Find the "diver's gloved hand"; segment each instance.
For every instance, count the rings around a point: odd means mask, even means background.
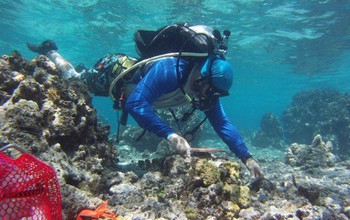
[[[43,41],[41,44],[37,45],[32,44],[28,43],[27,42],[27,47],[32,51],[38,53],[42,55],[46,55],[49,51],[53,50],[57,51],[58,49],[54,41],[50,40],[45,40],[47,41]]]
[[[185,139],[179,135],[175,133],[169,135],[167,139],[175,150],[179,153],[179,154],[184,155],[189,158],[191,156],[190,153],[190,146],[186,140],[187,139]]]
[[[250,173],[250,177],[256,180],[261,179],[265,178],[264,177],[264,174],[261,169],[257,162],[251,158],[248,158],[245,163],[246,166]]]

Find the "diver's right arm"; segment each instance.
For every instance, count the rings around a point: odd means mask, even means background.
[[[173,66],[176,61],[172,62],[171,60],[166,59],[157,62],[150,68],[148,72],[145,76],[137,85],[135,89],[128,99],[125,105],[126,110],[131,114],[141,127],[161,137],[166,138],[171,134],[175,132],[171,127],[157,116],[154,109],[153,110],[152,104],[162,95],[175,90],[178,83],[177,77]]]
[[[185,154],[189,157],[190,151],[190,147],[186,140],[175,132],[171,127],[157,116],[152,106],[152,104],[162,95],[173,91],[178,88],[179,84],[178,78],[176,72],[176,58],[168,58],[157,62],[151,67],[145,76],[138,84],[133,92],[128,99],[125,106],[126,110],[129,112],[142,128],[168,140],[173,147],[180,153]],[[180,62],[180,72],[184,70],[187,66],[187,63]]]

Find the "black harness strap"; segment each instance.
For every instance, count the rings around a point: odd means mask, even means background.
[[[116,100],[114,103],[114,108],[117,109],[117,143],[119,143],[120,131],[120,125],[121,125],[125,126],[127,123],[128,114],[126,110],[125,109],[125,104],[126,100],[125,100],[123,88],[121,90],[121,94],[119,100]],[[119,109],[123,110],[122,111],[121,117],[119,114],[118,108]]]
[[[197,131],[198,131],[201,126],[207,119],[207,117],[205,117],[200,123],[191,130],[184,133],[184,135],[183,135],[185,139],[189,142],[193,141],[194,140],[194,136]]]
[[[120,124],[119,111],[117,111],[117,138],[116,142],[119,143],[120,139]]]
[[[179,120],[176,116],[174,112],[170,107],[169,110],[175,121],[175,123],[176,123],[180,133],[186,140],[190,142],[190,141],[194,140],[194,136],[195,134],[206,120],[207,120],[207,117],[204,118],[200,123],[190,130],[183,133],[180,125]],[[181,120],[182,122],[186,122],[191,115],[193,115],[193,114],[196,109],[195,105],[193,105],[191,109],[189,111],[185,112]]]
[[[148,131],[145,129],[143,129],[142,133],[134,140],[137,142],[139,142],[146,133]]]
[[[174,112],[170,107],[169,110],[174,119],[180,133],[181,135],[182,133],[182,129],[180,125],[179,120],[176,116]]]

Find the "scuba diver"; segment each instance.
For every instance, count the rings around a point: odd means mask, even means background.
[[[30,50],[46,56],[53,61],[62,72],[64,78],[79,77],[94,95],[103,96],[110,96],[114,102],[114,107],[122,111],[124,116],[130,114],[142,128],[167,140],[174,149],[180,154],[190,158],[190,146],[185,136],[178,133],[164,121],[158,117],[154,109],[175,107],[187,104],[192,105],[192,112],[196,109],[202,110],[218,135],[235,155],[245,164],[250,173],[251,178],[258,179],[263,179],[264,175],[259,165],[253,158],[238,132],[225,113],[219,98],[228,95],[233,81],[233,71],[231,65],[224,58],[227,48],[227,43],[230,32],[225,30],[222,37],[219,31],[203,25],[189,26],[185,24],[177,24],[164,27],[155,31],[146,31],[140,30],[135,32],[134,37],[136,44],[136,49],[141,58],[137,59],[123,54],[107,54],[96,63],[94,67],[89,70],[83,68],[81,72],[76,71],[72,65],[57,53],[58,49],[54,41],[48,40],[43,42],[39,45],[27,44]]]

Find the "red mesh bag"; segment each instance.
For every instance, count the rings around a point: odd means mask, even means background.
[[[31,219],[38,220],[62,220],[62,214],[61,197],[59,185],[56,175],[55,170],[50,166],[37,159],[33,156],[20,150],[23,153],[18,158],[14,159],[5,155],[2,151],[9,148],[8,145],[0,150],[0,220],[7,220]],[[15,146],[11,146],[18,150],[20,149]]]

